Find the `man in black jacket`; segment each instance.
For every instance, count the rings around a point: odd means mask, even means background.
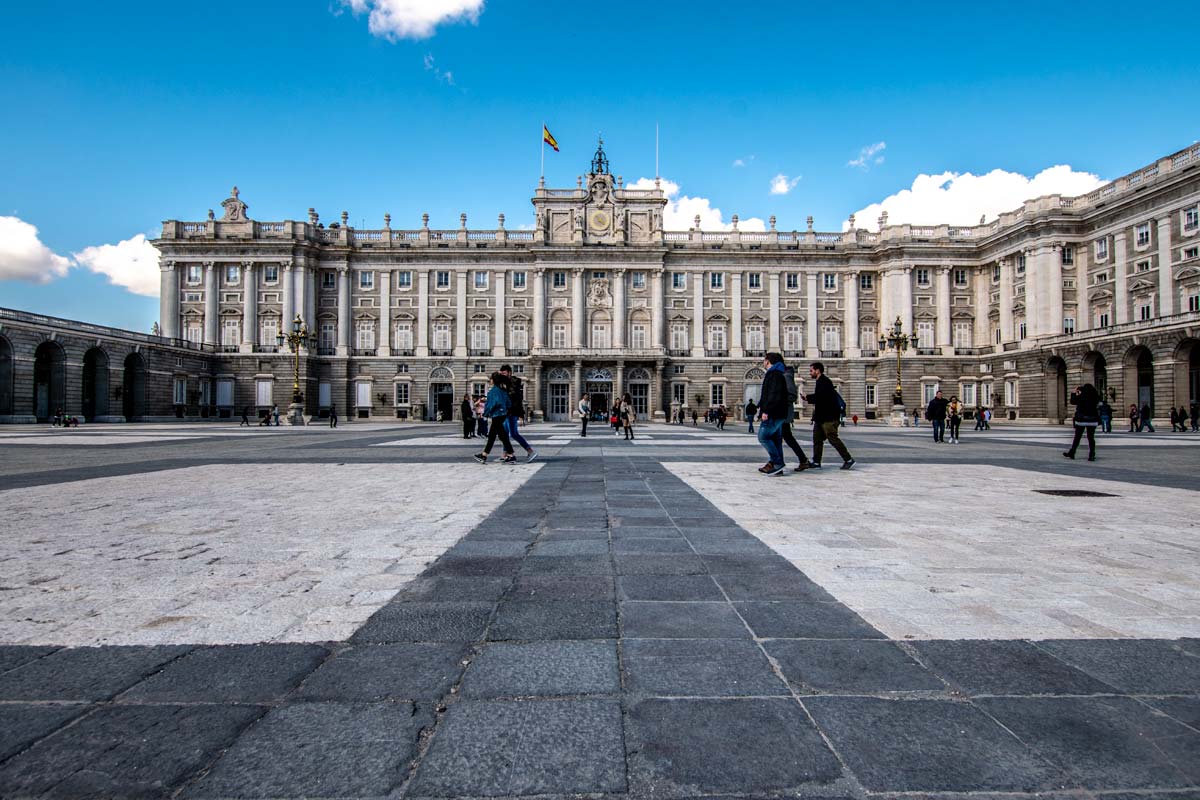
[[[820,362],[814,362],[810,367],[810,377],[815,380],[814,392],[806,396],[806,401],[813,405],[813,457],[809,467],[820,469],[824,443],[827,439],[843,459],[842,469],[850,469],[856,463],[838,434],[838,430],[843,408],[840,397],[832,382],[825,374],[824,365]]]
[[[776,352],[766,353],[763,361],[764,375],[757,411],[760,421],[758,439],[768,454],[768,462],[758,469],[763,474],[773,476],[781,475],[784,470],[784,462],[782,452],[782,427],[791,415],[791,405],[789,401],[782,355]]]
[[[942,392],[938,389],[934,398],[930,400],[926,410],[926,416],[930,421],[933,429],[934,443],[944,443],[945,424],[947,413],[948,402],[943,396]]]

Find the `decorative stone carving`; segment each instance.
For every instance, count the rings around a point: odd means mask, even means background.
[[[223,222],[243,222],[248,220],[247,212],[248,208],[247,204],[240,200],[238,187],[234,186],[231,191],[231,196],[222,202],[224,210]]]
[[[588,308],[611,308],[613,303],[608,279],[596,279],[590,283],[588,290],[587,301]]]

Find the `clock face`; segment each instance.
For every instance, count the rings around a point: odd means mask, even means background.
[[[589,226],[593,229],[608,229],[610,220],[608,213],[604,211],[596,210],[589,215]]]

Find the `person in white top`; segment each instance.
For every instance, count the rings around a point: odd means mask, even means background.
[[[587,427],[591,412],[590,399],[590,394],[584,393],[581,398],[578,407],[578,411],[581,421],[581,437],[586,437],[587,433]]]

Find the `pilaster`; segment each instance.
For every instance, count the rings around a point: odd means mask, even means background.
[[[203,343],[209,345],[216,345],[219,340],[219,308],[218,283],[215,264],[211,262],[204,262],[205,280]]]
[[[417,321],[416,339],[414,350],[416,357],[429,357],[429,269],[421,269],[417,272],[418,284]]]
[[[390,269],[382,269],[379,273],[379,311],[378,328],[376,344],[376,352],[378,356],[390,356],[392,339],[391,330],[391,289],[393,278],[393,274]]]
[[[243,353],[252,353],[257,339],[258,326],[257,313],[257,276],[256,265],[252,262],[242,262],[243,301],[242,340],[239,350]]]
[[[811,359],[819,358],[820,354],[818,335],[817,272],[811,269],[805,271],[806,332],[806,357]]]
[[[951,345],[951,321],[950,268],[945,266],[937,267],[936,280],[936,294],[937,316],[935,334],[935,344],[943,355],[949,354],[949,349]]]
[[[627,316],[626,305],[626,290],[627,270],[623,268],[613,269],[614,281],[613,288],[614,306],[613,313],[612,346],[617,349],[623,348],[625,344],[626,320]]]
[[[467,309],[468,271],[464,268],[456,270],[455,277],[455,302],[456,306],[455,323],[455,338],[453,351],[456,358],[466,358],[468,353],[468,330]]]
[[[1158,279],[1157,316],[1163,317],[1175,314],[1175,296],[1172,272],[1171,243],[1171,215],[1168,214],[1157,220],[1158,250]]]
[[[545,270],[539,267],[532,270],[534,300],[533,317],[532,346],[535,350],[544,346],[546,318],[545,275]],[[541,410],[539,398],[537,410]],[[540,374],[540,366],[537,370]]]
[[[1112,252],[1113,260],[1113,267],[1115,319],[1115,324],[1119,325],[1129,322],[1130,314],[1128,295],[1126,234],[1124,230],[1114,235]]]
[[[495,332],[493,344],[493,357],[504,358],[506,354],[506,271],[502,269],[498,269],[493,273],[496,309],[494,314]]]
[[[861,347],[859,325],[859,274],[856,270],[844,274],[845,314],[845,324],[846,358],[856,358],[861,356]]]
[[[778,272],[772,271],[768,276],[769,313],[768,330],[768,351],[781,352],[781,332],[780,319],[781,315],[780,302],[780,276]]]
[[[584,286],[583,269],[575,266],[572,270],[572,348],[583,348],[586,343],[585,333],[586,311],[584,299]]]
[[[706,274],[702,271],[690,273],[693,281],[693,318],[692,357],[703,358],[705,354],[704,331],[704,278]]]
[[[742,285],[743,275],[740,270],[734,270],[731,275],[731,323],[730,356],[736,358],[740,358],[744,356],[743,345],[742,316]]]
[[[348,266],[339,266],[338,271],[338,309],[336,354],[343,357],[348,356],[350,347],[351,308],[350,287],[350,271]],[[286,310],[283,325],[290,326],[290,320],[286,316]]]

